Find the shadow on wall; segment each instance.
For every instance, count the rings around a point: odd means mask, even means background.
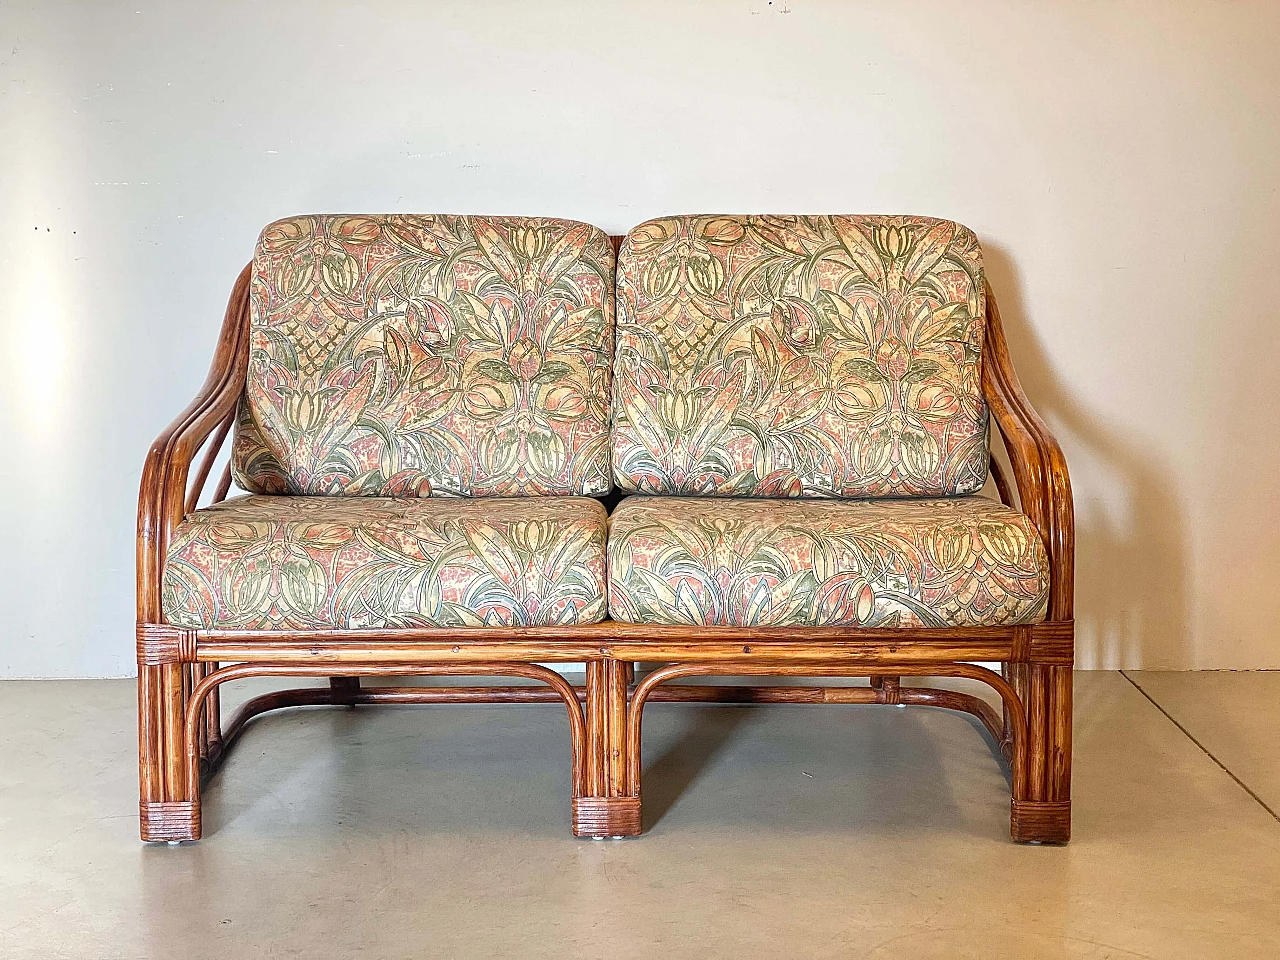
[[[1077,664],[1089,668],[1193,668],[1195,655],[1190,643],[1185,515],[1165,468],[1098,418],[1063,384],[1049,362],[1024,305],[1018,270],[1010,253],[996,245],[983,242],[986,269],[1000,307],[1014,365],[1030,399],[1068,451],[1075,496]]]

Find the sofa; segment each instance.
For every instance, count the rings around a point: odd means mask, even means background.
[[[1012,839],[1061,844],[1070,838],[1074,515],[1064,455],[1018,385],[975,234],[954,221],[904,216],[674,216],[650,220],[613,239],[589,224],[549,218],[397,215],[293,216],[267,226],[233,288],[208,378],[196,397],[151,446],[142,474],[137,533],[140,813],[143,840],[179,842],[201,837],[200,786],[250,719],[272,708],[321,704],[559,702],[569,716],[573,834],[620,838],[640,834],[644,706],[656,700],[923,705],[965,711],[980,720],[1010,774]],[[247,677],[327,678],[329,682],[254,697],[223,723],[219,685]],[[972,681],[999,698],[926,685],[930,676]],[[685,683],[706,677],[789,678],[768,686]],[[585,663],[585,682],[575,686],[556,665]],[[446,677],[427,686],[394,682],[405,677]]]

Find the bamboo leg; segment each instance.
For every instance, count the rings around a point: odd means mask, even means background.
[[[183,701],[185,702],[189,699],[192,688],[204,677],[204,664],[185,664],[183,672],[184,683],[183,688]],[[201,761],[206,760],[208,753],[207,724],[202,721],[199,731],[198,753]]]
[[[221,725],[220,692],[215,688],[211,693],[205,704],[204,713],[207,730],[206,737],[208,744],[208,761],[211,765],[217,763],[224,749],[224,744]],[[206,662],[205,667],[205,676],[219,669],[219,664],[215,662]]]
[[[586,772],[586,794],[575,797],[573,803],[573,831],[576,836],[605,837],[633,836],[641,833],[639,794],[629,795],[626,784],[626,741],[629,679],[632,674],[631,664],[619,660],[587,661],[586,688],[587,765]]]
[[[178,841],[199,839],[201,828],[198,796],[191,791],[184,732],[184,718],[188,681],[187,672],[181,663],[139,667],[139,705],[140,831],[143,841]]]
[[[1002,722],[1000,734],[997,738],[1001,753],[1007,761],[1012,762],[1013,751],[1015,747],[1011,725],[1009,710],[1007,705],[1002,705]],[[1014,680],[1012,666],[1009,662],[1002,662],[1000,671],[1003,679],[1012,684]]]
[[[873,688],[880,691],[879,702],[892,705],[901,705],[900,684],[900,678],[896,676],[871,677]]]
[[[336,705],[343,705],[354,706],[360,690],[360,677],[335,676],[330,678],[330,702]]]
[[[1028,725],[1025,796],[1019,797],[1016,790],[1012,803],[1011,834],[1015,841],[1038,843],[1067,843],[1071,833],[1070,793],[1073,677],[1071,667],[1030,664],[1019,667],[1027,710]]]

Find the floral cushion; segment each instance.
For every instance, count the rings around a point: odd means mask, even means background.
[[[609,528],[609,607],[612,618],[621,622],[745,626],[768,625],[860,625],[870,627],[936,627],[1039,623],[1046,614],[1049,585],[1047,555],[1028,517],[981,496],[933,500],[776,501],[699,498],[629,497],[614,511]]]
[[[608,386],[613,334],[613,252],[608,237],[595,227],[570,221],[508,217],[316,215],[280,220],[264,229],[255,252],[251,302],[251,352],[247,386],[236,429],[233,462],[237,483],[250,492],[322,495],[483,496],[595,494],[608,492]]]
[[[979,385],[985,311],[982,257],[974,233],[954,222],[916,217],[860,216],[688,216],[652,220],[631,230],[618,256],[618,328],[613,389],[615,420],[612,435],[614,477],[622,489],[648,493],[799,497],[941,496],[970,493],[982,488],[987,470],[987,412]]]
[[[599,501],[587,498],[487,499],[480,500],[246,496],[195,511],[177,527],[166,560],[162,591],[164,613],[169,624],[191,628],[271,629],[345,629],[430,626],[533,625],[599,622],[605,616],[605,512]]]

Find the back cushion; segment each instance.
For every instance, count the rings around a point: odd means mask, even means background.
[[[931,218],[874,216],[687,216],[652,220],[631,230],[618,256],[618,328],[614,375],[613,470],[620,488],[648,493],[799,497],[937,496],[970,493],[982,487],[988,470],[987,412],[979,384],[985,313],[982,255],[973,232],[955,223]]]
[[[316,215],[284,219],[265,228],[255,251],[251,306],[251,354],[246,390],[239,413],[232,461],[238,485],[252,492],[281,494],[399,496],[481,496],[599,494],[609,491],[608,400],[613,324],[613,250],[605,233],[573,221],[509,217]]]

